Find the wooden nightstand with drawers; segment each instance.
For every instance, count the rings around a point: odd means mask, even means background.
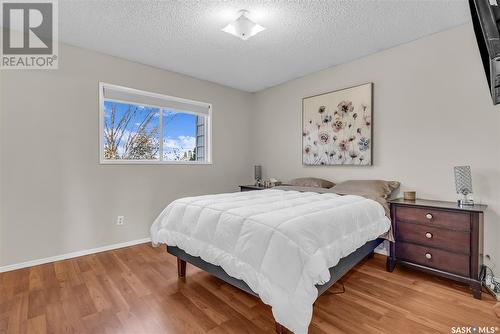
[[[458,207],[458,203],[418,199],[414,201],[406,201],[402,199],[390,200],[393,233],[396,241],[390,245],[390,255],[387,261],[387,270],[392,271],[397,263],[411,267],[454,280],[469,284],[475,298],[481,299],[481,283],[479,277],[480,271],[483,261],[483,216],[486,206],[480,205]]]

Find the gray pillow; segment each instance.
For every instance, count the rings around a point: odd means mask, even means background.
[[[396,181],[374,180],[350,180],[337,184],[332,189],[335,193],[343,195],[365,195],[386,198],[395,190],[400,187],[400,183]]]
[[[332,188],[336,184],[332,182],[324,179],[311,177],[305,177],[303,178],[298,178],[291,180],[288,184],[293,186],[308,187],[330,188]]]

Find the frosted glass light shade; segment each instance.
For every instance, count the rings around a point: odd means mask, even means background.
[[[264,30],[265,28],[256,23],[251,20],[246,16],[248,11],[242,9],[239,13],[241,14],[236,20],[230,23],[225,27],[221,30],[233,35],[242,39],[242,40],[246,40]]]

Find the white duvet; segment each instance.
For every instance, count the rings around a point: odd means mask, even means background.
[[[320,193],[277,190],[269,190],[211,195],[178,199],[167,206],[151,226],[152,244],[165,244],[179,247],[192,256],[198,256],[210,263],[221,266],[229,275],[245,281],[252,290],[257,293],[264,303],[271,305],[275,320],[297,334],[307,333],[312,314],[313,304],[319,294],[314,284],[326,283],[330,278],[329,267],[335,266],[338,261],[366,243],[388,231],[390,223],[380,203],[358,196],[341,196],[331,193]]]

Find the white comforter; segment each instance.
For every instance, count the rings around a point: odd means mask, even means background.
[[[221,266],[229,275],[244,281],[258,294],[264,303],[271,305],[275,320],[297,334],[307,333],[312,314],[313,305],[318,293],[315,284],[327,282],[330,278],[329,267],[335,266],[340,259],[348,255],[364,244],[388,231],[390,224],[380,203],[358,196],[340,196],[335,194],[276,190],[265,190],[182,198],[169,204],[151,226],[152,242],[156,245],[162,243],[179,247],[191,255],[198,256],[210,263]]]

